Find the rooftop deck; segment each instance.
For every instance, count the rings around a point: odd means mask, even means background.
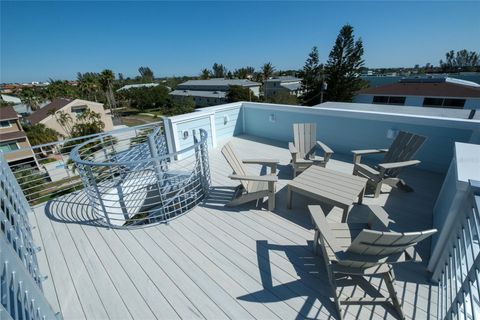
[[[35,217],[31,217],[35,241],[44,248],[38,255],[40,268],[49,278],[43,283],[46,296],[56,311],[61,311],[65,319],[121,319],[125,318],[148,319],[198,318],[221,319],[225,318],[238,319],[256,318],[263,319],[318,319],[336,318],[323,260],[312,253],[313,231],[306,205],[314,201],[295,195],[291,211],[286,208],[286,184],[291,177],[290,156],[284,143],[247,136],[230,138],[241,157],[249,158],[280,158],[276,209],[272,212],[256,207],[254,202],[238,208],[227,208],[223,205],[230,200],[235,184],[226,177],[231,172],[218,147],[209,151],[213,188],[209,198],[190,212],[169,223],[132,230],[108,230],[92,217],[88,201],[83,193],[67,195],[35,208]],[[443,181],[443,175],[409,168],[403,176],[416,191],[411,194],[385,187],[380,198],[365,197],[364,203],[383,205],[400,230],[418,230],[431,227],[433,206]],[[429,282],[424,263],[395,265],[397,291],[408,318],[427,319],[436,316],[437,287]],[[346,318],[375,319],[394,319],[396,314],[392,307],[378,306],[348,306]],[[326,166],[331,169],[350,173],[352,168],[350,155],[336,155]],[[368,281],[346,282],[342,294],[349,295],[373,291]],[[428,261],[430,244],[427,240],[417,247],[424,261]],[[326,218],[339,221],[341,212],[333,209]],[[251,165],[252,173],[266,169]],[[351,213],[350,219],[361,218]]]

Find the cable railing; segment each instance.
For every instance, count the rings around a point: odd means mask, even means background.
[[[83,185],[77,170],[70,158],[70,153],[73,148],[89,139],[108,137],[113,137],[109,143],[129,139],[132,141],[132,145],[141,143],[146,141],[147,134],[157,127],[163,132],[163,122],[157,122],[138,126],[114,130],[107,133],[96,134],[75,138],[24,148],[6,153],[17,153],[23,151],[30,151],[33,156],[12,162],[11,160],[9,164],[29,204],[33,206],[66,194],[83,189]]]
[[[60,314],[55,314],[42,292],[42,282],[44,278],[40,273],[36,256],[36,252],[41,249],[34,244],[31,232],[32,228],[28,219],[28,215],[31,211],[29,205],[4,157],[0,153],[0,294],[0,319],[50,319],[61,318]]]
[[[76,170],[79,174],[92,209],[95,215],[103,220],[108,227],[119,228],[141,226],[148,224],[169,221],[187,212],[205,198],[208,193],[210,185],[210,175],[208,162],[207,135],[206,130],[200,129],[198,133],[193,130],[191,145],[184,149],[173,153],[169,153],[165,134],[158,126],[140,136],[122,138],[114,135],[103,135],[83,142],[73,148],[70,157]]]
[[[453,232],[453,236],[450,242],[448,254],[445,256],[443,266],[436,280],[439,284],[439,289],[437,305],[437,315],[438,319],[480,319],[480,206],[480,182],[476,181],[470,181],[470,199],[464,205],[465,214],[458,212],[459,222],[458,229]]]

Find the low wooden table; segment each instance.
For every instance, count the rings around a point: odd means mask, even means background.
[[[358,197],[358,203],[361,204],[364,195],[367,179],[331,170],[318,166],[311,166],[298,176],[288,183],[287,206],[290,210],[292,206],[292,191],[327,204],[339,207],[343,209],[342,222],[347,222],[349,207]]]

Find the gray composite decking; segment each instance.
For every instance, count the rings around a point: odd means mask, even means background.
[[[209,151],[213,187],[209,198],[201,205],[170,223],[126,231],[105,229],[92,215],[88,203],[83,193],[67,195],[35,208],[31,221],[34,226],[34,238],[43,249],[38,255],[41,271],[49,277],[44,283],[44,292],[55,310],[61,310],[65,319],[172,319],[176,318],[241,319],[320,319],[337,318],[322,259],[312,254],[313,229],[306,205],[316,202],[295,194],[292,210],[286,208],[286,182],[291,179],[290,156],[286,144],[250,137],[242,136],[230,139],[241,157],[250,158],[280,158],[276,208],[273,212],[255,206],[255,202],[234,208],[223,207],[232,197],[235,182],[228,179],[229,167],[220,152],[220,147]],[[408,168],[404,173],[404,177],[416,191],[407,194],[384,185],[381,196],[375,199],[366,194],[364,204],[383,204],[399,230],[420,230],[431,226],[433,205],[443,180],[441,175]],[[395,267],[398,295],[404,304],[404,311],[408,318],[425,319],[436,316],[437,287],[429,282],[425,267],[429,254],[430,241],[426,241],[417,247],[425,262],[417,264],[404,264]],[[375,319],[396,318],[395,311],[390,306],[348,306],[346,318]],[[343,294],[347,295],[375,292],[367,281],[344,281]],[[351,156],[336,155],[327,165],[329,169],[352,173]],[[340,221],[341,211],[334,209],[328,214],[327,219]],[[251,172],[266,170],[259,166],[251,165]],[[360,218],[350,215],[349,219],[354,220]],[[380,283],[376,280],[372,280],[373,286]]]

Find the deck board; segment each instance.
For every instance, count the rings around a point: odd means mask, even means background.
[[[231,170],[218,149],[209,150],[212,181],[212,189],[208,199],[185,215],[168,223],[134,230],[109,230],[99,225],[82,194],[67,195],[48,204],[36,207],[32,223],[38,227],[33,233],[36,242],[44,248],[39,255],[40,270],[49,277],[44,284],[44,290],[54,309],[61,310],[65,319],[94,318],[126,319],[130,318],[155,319],[213,319],[296,319],[300,318],[319,319],[336,318],[323,261],[312,253],[313,230],[306,204],[317,203],[300,195],[295,196],[292,210],[286,208],[286,183],[291,179],[290,156],[286,144],[264,139],[242,136],[229,139],[240,156],[244,158],[280,158],[276,208],[273,212],[266,211],[266,203],[257,207],[254,202],[235,208],[228,208],[224,206],[230,199],[237,182],[228,179]],[[433,205],[442,183],[442,175],[408,168],[403,176],[416,192],[406,193],[384,186],[379,199],[365,195],[364,203],[382,205],[395,221],[395,228],[408,230],[431,227]],[[396,287],[408,318],[432,318],[436,316],[437,287],[429,282],[424,263],[396,265]],[[380,306],[347,306],[345,318],[395,319],[393,308]],[[350,155],[335,154],[326,168],[350,174],[353,167]],[[350,282],[342,290],[345,295],[357,294],[364,295],[367,284]],[[428,261],[430,242],[426,241],[417,247],[424,261]],[[265,173],[267,169],[259,165],[250,164],[246,166],[252,174]],[[332,209],[326,217],[332,221],[339,221],[342,210]],[[371,284],[377,288],[381,282],[372,279]],[[362,217],[349,216],[354,221]]]

